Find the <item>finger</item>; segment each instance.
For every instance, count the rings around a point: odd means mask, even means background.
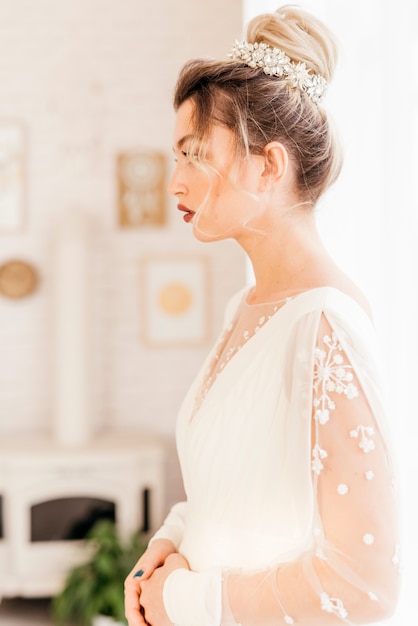
[[[145,621],[144,614],[138,609],[133,610],[135,611],[128,611],[128,609],[125,613],[125,616],[127,620],[129,626],[147,626],[147,622]]]
[[[139,602],[139,596],[134,589],[130,589],[125,591],[125,615],[128,621],[129,626],[146,626],[146,622],[143,615]]]
[[[148,560],[144,562],[142,558],[137,561],[137,562],[132,569],[128,575],[125,581],[133,580],[139,583],[141,578],[145,578],[149,576],[150,565]]]
[[[125,598],[124,602],[125,606],[125,614],[128,620],[130,626],[142,626],[145,622],[140,612],[140,605],[141,585],[137,580],[131,576],[128,576],[124,585],[124,594]]]
[[[127,620],[128,624],[128,626],[148,626],[148,624],[145,620],[144,616],[142,615],[140,611],[138,611],[135,615],[126,613],[125,616]]]
[[[146,626],[151,626],[152,621],[151,619],[151,623],[147,618],[151,617],[150,616],[146,614],[146,608],[145,608],[148,604],[147,596],[148,594],[148,588],[149,582],[145,580],[143,586],[141,590],[141,595],[139,609],[141,615],[145,622]],[[148,605],[148,611],[150,607]]]
[[[139,582],[148,578],[152,575],[153,571],[158,567],[163,564],[164,560],[158,556],[154,556],[146,554],[140,558],[132,569],[128,577],[138,581],[135,582]]]

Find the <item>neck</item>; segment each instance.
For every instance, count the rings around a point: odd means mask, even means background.
[[[255,288],[252,295],[253,302],[269,301],[294,292],[326,284],[329,268],[334,265],[323,245],[318,233],[312,212],[304,212],[297,215],[293,214],[290,218],[278,220],[276,224],[270,224],[268,229],[252,232],[238,241],[248,255],[252,265],[255,278]]]

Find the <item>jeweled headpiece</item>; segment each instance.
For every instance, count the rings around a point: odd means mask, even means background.
[[[281,50],[264,43],[249,43],[246,41],[236,41],[229,56],[235,59],[240,59],[250,67],[255,68],[262,68],[265,74],[282,78],[288,81],[293,88],[298,88],[307,94],[315,104],[320,104],[324,97],[327,87],[327,82],[323,76],[312,73],[305,63],[301,62],[294,62]]]

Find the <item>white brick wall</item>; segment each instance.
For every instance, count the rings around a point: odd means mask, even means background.
[[[208,347],[193,349],[147,349],[141,344],[139,328],[139,260],[151,252],[198,252],[211,257],[214,296],[212,302],[213,334],[218,331],[225,301],[244,281],[243,254],[231,242],[209,245],[196,243],[170,203],[168,224],[163,229],[119,230],[116,219],[115,155],[126,149],[155,148],[171,155],[172,124],[171,96],[177,73],[183,62],[193,56],[226,56],[233,39],[241,33],[241,0],[201,2],[190,0],[15,0],[0,3],[0,119],[13,119],[23,124],[28,135],[26,227],[19,233],[0,233],[0,263],[12,258],[23,258],[37,266],[41,279],[38,291],[26,300],[12,301],[0,296],[0,437],[49,431],[53,417],[52,402],[52,251],[55,225],[61,214],[79,208],[91,215],[95,225],[92,247],[91,282],[94,315],[92,384],[97,418],[102,426],[117,429],[150,429],[172,441],[176,410]],[[174,453],[170,459],[170,501],[175,499],[179,486]]]

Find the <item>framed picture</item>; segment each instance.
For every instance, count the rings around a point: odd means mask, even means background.
[[[178,347],[204,345],[210,338],[210,291],[209,258],[194,255],[175,255],[171,256],[157,256],[144,259],[141,263],[141,332],[144,343],[149,346],[162,347]]]
[[[25,164],[26,140],[23,126],[16,122],[0,120],[0,232],[18,230],[23,226],[24,218],[25,183]]]
[[[152,226],[162,226],[166,220],[166,191],[165,187],[166,175],[166,158],[162,153],[151,151],[124,152],[117,156],[118,214],[118,219],[120,227],[129,228]]]

